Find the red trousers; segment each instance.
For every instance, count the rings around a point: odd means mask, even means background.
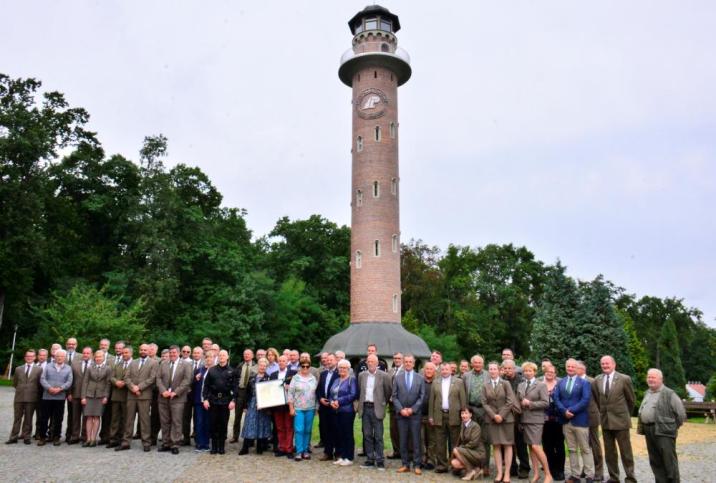
[[[285,453],[293,453],[293,439],[294,435],[293,426],[293,418],[287,409],[285,410],[282,409],[278,410],[274,410],[273,416],[278,438],[278,450]]]

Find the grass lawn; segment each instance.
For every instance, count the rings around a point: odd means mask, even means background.
[[[387,414],[384,423],[384,452],[386,455],[392,453],[393,449],[390,438],[389,423],[389,417]],[[354,421],[354,435],[356,448],[361,448],[363,442],[361,421],[356,413],[356,417]],[[312,437],[312,444],[318,444],[320,434],[319,432],[318,425],[319,417],[314,417]]]

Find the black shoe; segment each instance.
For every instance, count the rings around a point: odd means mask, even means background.
[[[107,439],[100,439],[98,443],[100,445],[105,445],[109,443],[109,440]]]
[[[383,462],[379,462],[375,465],[378,471],[383,471],[385,470],[385,466]]]
[[[448,469],[444,467],[438,467],[434,470],[435,472],[436,473],[447,473]]]
[[[401,459],[401,455],[398,453],[394,452],[394,453],[386,458],[393,460]]]
[[[427,463],[423,465],[422,466],[424,470],[434,470],[435,468],[435,466],[431,463]]]
[[[61,445],[61,441],[58,439],[53,441],[53,446],[59,446]]]
[[[78,444],[80,441],[77,439],[71,439],[67,441],[67,444],[70,445]]]
[[[37,446],[44,446],[46,443],[45,439],[43,438],[39,438],[37,444]]]
[[[30,445],[32,441],[28,438],[23,440],[24,444],[29,445]]]
[[[128,450],[130,449],[130,446],[128,445],[123,444],[115,448],[115,451],[119,451]]]
[[[132,439],[135,439],[136,440],[141,438],[141,435],[139,434],[135,434]]]
[[[89,447],[97,447],[98,444],[97,441],[93,441],[88,444]]]
[[[223,455],[225,454],[225,443],[226,442],[222,441],[218,443],[218,454]]]
[[[238,453],[240,455],[244,455],[248,454],[249,451],[248,448],[244,447],[242,447]]]
[[[149,446],[144,446],[143,449],[144,452],[149,452],[151,449],[151,447]]]
[[[157,449],[158,452],[168,452],[172,449],[168,446],[162,446]]]
[[[287,456],[285,455],[287,454],[282,451],[275,451],[274,454],[275,457],[282,457]]]
[[[16,444],[18,443],[18,439],[16,438],[10,438],[4,443],[7,444]]]
[[[575,476],[570,476],[566,481],[566,483],[581,483],[581,479]]]
[[[179,449],[177,448],[171,448],[171,453],[174,455],[178,455],[179,453]]]
[[[238,443],[239,439],[238,437],[234,436],[229,442],[229,444],[233,444]]]
[[[107,444],[107,448],[113,448],[118,446],[120,444],[117,442],[110,442]]]
[[[529,469],[525,470],[526,469],[519,469],[518,474],[518,478],[521,479],[525,479],[529,478]]]
[[[212,439],[210,442],[211,446],[209,454],[217,454],[217,445],[215,441],[215,440]]]
[[[89,447],[90,445],[90,443],[86,441],[81,444],[81,447]]]
[[[365,462],[360,465],[360,468],[372,468],[376,467],[375,462],[370,460],[366,460]]]

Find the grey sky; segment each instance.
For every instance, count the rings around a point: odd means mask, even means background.
[[[711,326],[716,316],[716,221],[712,211],[716,201],[716,64],[712,58],[716,37],[716,4],[712,2],[608,1],[440,2],[393,1],[381,3],[400,16],[399,44],[412,55],[413,77],[400,91],[402,241],[417,238],[444,248],[450,243],[475,246],[510,242],[526,246],[548,264],[560,258],[573,276],[588,279],[600,274],[639,295],[684,297],[686,305],[700,307]],[[350,90],[337,79],[338,60],[352,40],[346,21],[366,3],[329,1],[203,2],[98,1],[92,2],[3,2],[3,28],[0,32],[0,73],[42,79],[45,88],[64,92],[72,104],[86,108],[108,154],[119,152],[135,160],[144,135],[163,133],[170,139],[170,162],[201,166],[224,196],[225,205],[247,208],[249,225],[258,236],[268,232],[279,217],[303,218],[317,212],[338,223],[350,224]]]

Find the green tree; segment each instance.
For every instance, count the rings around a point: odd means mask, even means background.
[[[686,379],[680,355],[680,351],[677,331],[673,320],[668,319],[664,324],[658,339],[658,349],[660,356],[659,367],[662,371],[664,375],[664,383],[669,387],[676,391],[681,397],[685,397],[686,393],[685,389]]]
[[[28,339],[29,346],[46,347],[55,342],[65,340],[70,337],[77,337],[80,344],[95,347],[101,338],[107,337],[113,340],[120,339],[136,344],[142,342],[146,332],[146,323],[143,312],[143,302],[139,300],[129,306],[124,306],[119,299],[106,295],[104,291],[87,284],[78,284],[65,293],[53,292],[50,302],[46,306],[34,308],[35,312],[40,321],[39,330]]]
[[[573,351],[573,338],[578,334],[577,317],[580,301],[576,282],[570,277],[566,275],[566,268],[559,260],[555,266],[548,268],[544,286],[544,292],[537,306],[532,335],[532,354],[535,359],[549,358],[558,369],[562,368],[566,359],[577,356]]]
[[[633,365],[634,371],[633,377],[638,398],[640,401],[646,388],[646,375],[650,366],[647,352],[644,345],[637,335],[633,320],[627,312],[617,309],[617,314],[622,321],[627,340],[627,351]]]
[[[705,401],[716,401],[716,373],[714,373],[708,381],[706,387]]]

